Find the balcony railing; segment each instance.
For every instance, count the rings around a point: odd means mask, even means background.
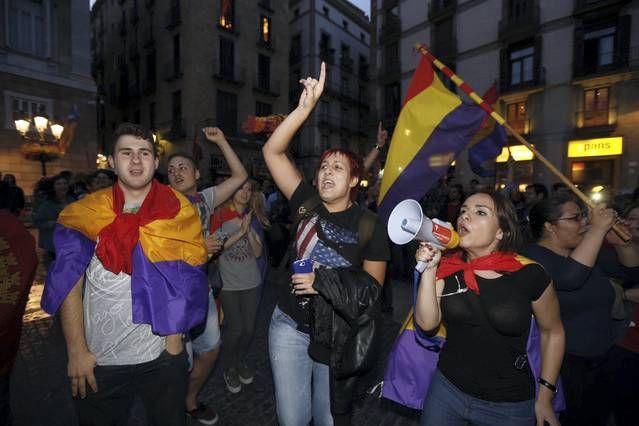
[[[508,17],[504,18],[499,21],[499,38],[503,40],[530,34],[531,36],[535,34],[540,24],[540,10],[538,5],[530,8],[528,13],[515,17]]]
[[[381,43],[385,41],[392,40],[398,38],[401,34],[401,22],[399,18],[392,18],[386,20],[383,24],[380,31],[379,36],[379,42]]]
[[[254,89],[269,95],[275,96],[279,96],[281,90],[280,79],[266,78],[260,75],[256,75],[254,81]]]
[[[181,23],[180,3],[174,3],[166,14],[166,28],[170,30],[180,25]]]
[[[613,107],[603,108],[587,110],[581,110],[576,112],[576,127],[579,129],[602,127],[612,127],[616,126],[617,120],[617,108]]]
[[[116,60],[117,67],[120,69],[126,68],[126,61],[125,54],[123,53],[117,55]]]
[[[218,80],[224,81],[238,85],[246,84],[246,69],[243,67],[222,67],[218,61],[214,65],[214,72],[213,77]]]
[[[629,65],[630,59],[630,54],[637,54],[638,52],[633,52],[632,48],[629,52],[618,53],[614,52],[605,53],[585,58],[579,63],[574,64],[573,71],[574,77],[579,77],[600,74],[604,74],[620,70],[625,68]],[[637,59],[637,58],[631,59],[638,64]]]

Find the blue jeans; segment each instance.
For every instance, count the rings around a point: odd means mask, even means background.
[[[269,327],[269,354],[273,375],[278,419],[281,426],[307,426],[312,418],[314,426],[333,426],[333,420],[330,409],[329,372],[329,366],[314,361],[308,354],[308,348],[310,340],[309,335],[298,330],[296,322],[276,306]]]
[[[473,397],[463,392],[447,379],[443,375],[440,371],[436,370],[431,383],[424,404],[420,424],[422,426],[464,426],[468,425],[487,426],[531,426],[535,424],[534,399],[520,402],[490,402]]]

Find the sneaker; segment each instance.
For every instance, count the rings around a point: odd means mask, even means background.
[[[241,391],[242,385],[238,376],[237,370],[235,368],[231,368],[225,372],[224,372],[223,376],[228,390],[232,393],[237,393]]]
[[[208,406],[201,403],[198,407],[193,410],[186,412],[187,416],[196,421],[200,424],[209,426],[218,424],[219,418],[218,414],[212,409]]]
[[[240,363],[237,369],[240,382],[244,384],[250,384],[253,382],[254,378],[253,372],[251,370],[248,366],[248,365],[244,363]]]

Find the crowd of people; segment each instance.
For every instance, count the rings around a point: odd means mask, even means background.
[[[268,340],[278,422],[282,425],[351,425],[357,381],[377,362],[377,340],[382,312],[392,310],[391,281],[411,274],[416,261],[428,264],[416,281],[415,324],[422,334],[433,335],[445,326],[446,339],[422,409],[421,425],[606,425],[611,417],[617,426],[639,425],[639,327],[639,193],[617,197],[610,204],[585,205],[562,183],[550,190],[536,182],[520,193],[509,186],[494,191],[473,180],[466,186],[446,176],[419,201],[426,215],[453,223],[460,237],[459,250],[444,254],[431,244],[415,242],[403,247],[389,244],[385,227],[374,214],[377,185],[360,192],[360,181],[373,166],[389,136],[379,123],[376,144],[364,159],[345,149],[330,149],[323,153],[313,182],[306,182],[287,153],[296,133],[312,113],[324,90],[326,71],[323,63],[319,78],[303,78],[299,104],[274,131],[262,149],[271,179],[259,182],[251,178],[219,127],[203,128],[205,138],[220,149],[232,173],[214,185],[202,185],[197,160],[180,151],[167,157],[166,186],[158,180],[159,157],[150,130],[127,122],[115,129],[109,167],[82,177],[67,171],[38,182],[32,194],[32,221],[48,272],[41,307],[59,318],[67,348],[70,386],[81,425],[126,424],[135,395],[143,402],[149,422],[155,425],[218,424],[215,401],[203,402],[200,393],[223,350],[223,377],[228,392],[239,393],[255,379],[248,357],[268,267],[286,271],[276,275],[277,302],[269,323]],[[11,324],[0,353],[0,423],[10,425],[9,376],[20,336],[21,317],[36,269],[35,242],[19,219],[25,208],[24,194],[12,175],[5,175],[0,186],[0,273],[14,274],[10,310],[2,309],[2,324]],[[540,360],[527,358],[532,319],[539,332]],[[631,234],[625,242],[612,228],[617,225]],[[563,392],[564,409],[556,413],[557,392]],[[224,342],[219,327],[223,317]],[[530,365],[539,360],[538,372]]]

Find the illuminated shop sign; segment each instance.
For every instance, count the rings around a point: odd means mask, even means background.
[[[583,140],[577,140],[569,141],[568,148],[568,157],[570,158],[621,155],[622,153],[623,137],[611,137],[609,138],[602,138]]]

